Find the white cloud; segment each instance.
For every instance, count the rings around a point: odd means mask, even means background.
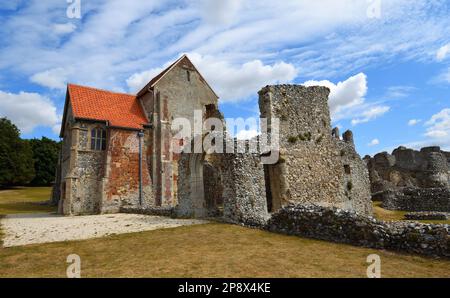
[[[429,137],[433,139],[438,140],[442,142],[450,142],[450,108],[446,108],[431,117],[431,119],[424,124],[428,127],[425,136]]]
[[[71,72],[66,69],[62,68],[56,68],[37,73],[35,74],[29,79],[33,82],[48,88],[53,89],[58,89],[63,90],[66,88],[66,84],[68,80],[68,76]]]
[[[336,84],[326,80],[322,81],[308,81],[302,84],[308,86],[314,86],[316,85],[328,87],[330,90],[329,102],[330,110],[333,118],[340,118],[336,115],[344,109],[360,105],[364,102],[364,97],[367,93],[368,88],[367,85],[367,77],[364,73],[360,73],[354,76],[353,76],[342,82],[339,82]]]
[[[162,72],[164,68],[154,68],[154,69],[133,74],[126,81],[127,85],[131,93],[135,93],[139,91],[153,78],[161,72]]]
[[[52,131],[55,135],[59,135],[61,130],[61,123],[59,123],[52,126]],[[60,119],[62,118],[61,116]]]
[[[389,111],[391,107],[385,106],[374,106],[362,112],[359,116],[351,120],[352,125],[358,125],[356,124],[366,123],[379,117],[383,115]]]
[[[64,23],[60,24],[54,24],[53,26],[53,30],[56,34],[61,35],[72,33],[76,28],[76,25],[72,23]]]
[[[198,53],[205,62],[202,72],[210,68],[213,74],[204,75],[226,102],[252,95],[266,83],[290,81],[294,69],[301,71],[302,76],[319,80],[325,77],[329,79],[346,76],[365,68],[399,62],[436,60],[436,50],[450,41],[450,19],[446,13],[435,13],[446,9],[446,1],[408,0],[383,1],[381,19],[367,19],[367,1],[355,0],[331,0],[275,1],[263,0],[233,1],[216,1],[205,6],[205,1],[144,1],[132,0],[84,1],[82,5],[82,22],[74,21],[78,28],[64,24],[69,20],[65,17],[66,1],[21,1],[14,17],[0,18],[0,30],[5,46],[0,48],[0,73],[21,77],[30,77],[34,82],[53,89],[62,89],[67,81],[110,89],[138,89],[152,73],[142,73],[149,69],[156,69],[179,54],[185,52]],[[364,97],[351,92],[352,97],[330,100],[334,120],[350,119],[375,106],[364,102]],[[209,62],[226,64],[227,75],[221,79],[221,68],[210,66]],[[353,82],[353,90],[363,91],[363,86]],[[242,80],[243,84],[236,83],[230,73]],[[450,83],[450,70],[443,78]],[[229,9],[219,10],[216,5],[224,5]],[[256,78],[245,73],[247,67]],[[362,78],[356,78],[356,82],[363,83]],[[3,79],[2,86],[8,85]]]
[[[432,13],[446,5],[440,3],[431,5],[424,0],[409,0],[383,1],[382,19],[367,19],[367,1],[353,0],[289,1],[250,0],[246,1],[229,0],[179,1],[165,1],[109,0],[109,1],[83,1],[82,22],[75,31],[64,16],[68,5],[63,1],[32,1],[20,6],[18,15],[0,20],[1,32],[8,46],[0,49],[0,69],[28,76],[32,76],[52,69],[71,67],[76,70],[67,75],[68,80],[82,84],[87,84],[104,88],[125,87],[125,80],[135,73],[158,67],[178,54],[184,52],[196,52],[205,57],[212,55],[237,68],[250,61],[260,61],[265,66],[274,66],[279,60],[298,68],[305,77],[334,77],[350,73],[369,65],[381,64],[394,60],[421,60],[435,58],[436,52],[428,49],[438,47],[450,34],[450,18]]]
[[[258,131],[254,129],[250,129],[252,130],[243,130],[239,131],[236,135],[236,138],[240,140],[244,140],[251,139],[259,135]]]
[[[369,144],[368,142],[368,146],[371,147],[381,144],[379,143],[381,142],[377,139],[373,139]]]
[[[368,90],[367,83],[367,77],[364,73],[360,73],[336,84],[327,80],[321,81],[308,81],[302,84],[308,86],[312,86],[316,85],[328,87],[330,89],[329,102],[330,111],[333,122],[334,122],[344,119],[352,119],[352,125],[355,125],[368,122],[377,118],[389,111],[390,107],[383,105],[378,105],[375,103],[366,103],[365,98]]]
[[[234,20],[241,5],[241,0],[202,0],[203,13],[203,17],[207,23],[219,25],[220,24],[230,24]]]
[[[407,97],[412,91],[416,90],[416,88],[411,86],[392,86],[390,87],[389,87],[385,96],[386,97],[390,99],[395,99]]]
[[[443,46],[437,51],[436,56],[437,61],[441,62],[441,61],[445,60],[447,56],[450,52],[450,43]]]
[[[423,134],[424,138],[420,140],[409,142],[401,145],[418,150],[421,148],[428,146],[440,146],[442,150],[450,151],[450,108],[446,108],[435,114],[427,121],[425,123],[426,130]],[[387,151],[395,149],[399,145],[393,146],[386,149]]]
[[[222,102],[234,102],[247,99],[249,96],[256,95],[258,90],[265,85],[279,83],[287,83],[292,81],[297,75],[297,70],[293,65],[283,62],[278,62],[271,65],[265,65],[261,60],[255,60],[240,64],[232,64],[224,60],[211,56],[205,56],[195,53],[189,53],[189,57],[219,95]],[[157,68],[134,74],[126,80],[131,92],[135,92],[144,86],[153,77],[160,72],[164,68]]]
[[[448,68],[438,79],[438,81],[442,81],[448,83],[450,83],[450,68]]]
[[[49,98],[40,95],[36,93],[21,92],[17,94],[0,91],[0,117],[6,117],[12,121],[24,133],[30,133],[38,126],[42,126],[51,127],[54,131],[60,120],[60,118],[56,112],[56,108]]]
[[[419,119],[412,119],[408,121],[408,125],[410,126],[414,126],[420,123],[422,121]]]

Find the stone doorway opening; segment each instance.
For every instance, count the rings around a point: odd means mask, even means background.
[[[266,189],[266,193],[268,212],[272,213],[277,211],[282,207],[282,203],[286,187],[285,186],[285,182],[283,177],[284,169],[284,165],[281,161],[276,164],[272,165],[264,165],[264,170]]]
[[[192,209],[192,215],[197,218],[208,217],[221,217],[223,214],[223,207],[224,203],[223,196],[223,188],[220,170],[215,167],[211,162],[205,159],[205,155],[199,154],[193,154],[190,158],[189,164],[190,174],[190,198]]]
[[[206,217],[207,213],[205,199],[204,181],[203,174],[203,155],[199,154],[193,154],[190,159],[189,165],[190,171],[190,196],[192,207],[192,212],[194,217]]]

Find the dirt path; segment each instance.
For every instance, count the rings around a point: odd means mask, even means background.
[[[0,222],[4,233],[3,240],[4,247],[18,246],[31,244],[64,241],[78,240],[102,237],[108,235],[128,233],[145,231],[197,224],[204,224],[208,221],[185,219],[173,219],[165,217],[130,214],[115,214],[69,217],[47,214],[22,214],[20,215],[9,215],[2,218]]]

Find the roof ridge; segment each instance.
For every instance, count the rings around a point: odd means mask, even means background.
[[[67,86],[72,86],[81,87],[83,88],[95,90],[103,92],[112,93],[110,94],[124,95],[134,97],[136,97],[136,95],[127,93],[119,92],[112,91],[104,89],[94,87],[82,85],[71,83],[67,83]]]

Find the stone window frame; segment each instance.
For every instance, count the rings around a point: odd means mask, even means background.
[[[97,126],[90,128],[89,138],[90,150],[95,151],[105,151],[106,149],[106,131],[107,130],[102,127]]]

